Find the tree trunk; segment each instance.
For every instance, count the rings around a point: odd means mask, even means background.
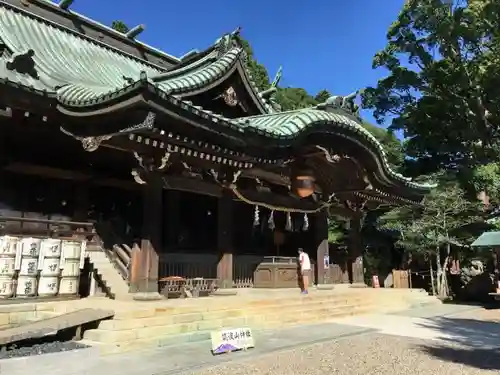
[[[449,295],[449,289],[448,284],[447,273],[446,271],[448,267],[449,260],[449,256],[448,255],[445,259],[442,269],[441,280],[440,285],[441,283],[441,289],[439,294],[441,298],[447,298]]]
[[[435,296],[436,294],[436,289],[434,276],[433,271],[432,257],[433,256],[429,255],[429,268],[431,281],[431,285],[432,295]]]
[[[442,288],[441,283],[442,279],[441,278],[442,272],[442,268],[440,254],[440,249],[438,245],[436,248],[436,266],[437,274],[436,281],[437,291],[438,295],[440,295]]]

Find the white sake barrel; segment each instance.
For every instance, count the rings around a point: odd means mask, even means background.
[[[62,257],[65,259],[80,259],[82,250],[82,241],[67,240],[63,240],[62,243]]]
[[[59,295],[74,295],[78,294],[79,281],[79,277],[62,277],[60,282],[59,291]]]
[[[45,277],[52,276],[59,276],[60,272],[60,258],[43,258],[42,262],[43,262],[42,266],[41,267],[41,276]]]
[[[39,280],[38,289],[38,296],[55,296],[58,292],[58,286],[59,280],[57,276],[51,276],[47,277],[41,276]]]
[[[0,276],[0,299],[3,299],[12,297],[14,293],[14,281],[12,277],[8,276]]]
[[[36,295],[37,288],[36,285],[36,276],[30,276],[20,275],[18,278],[16,292],[16,296],[19,297],[28,297]]]
[[[61,255],[62,248],[61,244],[61,240],[53,239],[43,239],[41,243],[41,251],[43,255],[44,258],[59,258]]]
[[[0,255],[0,276],[7,276],[12,277],[15,273],[15,257],[10,256]]]
[[[21,264],[20,268],[19,275],[28,276],[36,276],[38,269],[38,258],[31,257],[29,256],[27,257],[23,256],[21,260]]]
[[[79,277],[80,275],[80,260],[78,259],[69,259],[64,262],[62,267],[61,268],[61,276],[64,277]]]
[[[2,255],[15,257],[17,252],[17,246],[19,245],[20,239],[21,238],[9,236],[3,236],[1,237],[0,238],[0,256],[3,256]]]
[[[24,256],[37,257],[39,256],[41,244],[42,240],[37,238],[23,238],[21,241],[22,251],[22,255]]]

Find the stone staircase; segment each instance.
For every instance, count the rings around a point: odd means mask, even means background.
[[[117,266],[112,258],[112,254],[104,249],[100,246],[94,246],[88,250],[89,259],[91,264],[93,265],[94,273],[93,277],[97,287],[93,293],[95,295],[104,295],[109,298],[116,299],[124,299],[129,298],[129,286],[123,275],[124,271],[117,267]]]
[[[389,312],[407,309],[418,305],[440,303],[437,299],[430,297],[419,291],[401,290],[366,289],[350,290],[314,291],[308,296],[301,296],[296,291],[288,293],[268,293],[259,298],[250,299],[243,296],[231,297],[212,297],[200,299],[189,305],[176,305],[177,301],[162,301],[150,307],[142,305],[141,309],[118,309],[113,319],[100,322],[98,328],[85,331],[83,343],[99,348],[102,354],[110,354],[156,347],[177,345],[189,342],[209,340],[211,331],[223,328],[232,328],[249,327],[256,331],[268,329],[277,329],[293,325],[317,323],[340,317],[377,312]]]

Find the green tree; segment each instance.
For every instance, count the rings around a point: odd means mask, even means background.
[[[268,89],[270,87],[269,76],[268,72],[264,65],[260,64],[255,57],[254,52],[248,41],[243,38],[240,39],[241,44],[247,55],[247,67],[252,77],[252,79],[255,83],[258,89],[261,91]]]
[[[383,146],[387,156],[389,162],[393,168],[397,170],[402,166],[405,159],[403,148],[401,143],[393,133],[387,130],[366,122],[364,122],[363,125]]]
[[[346,220],[343,218],[331,215],[328,219],[328,242],[331,244],[341,245],[345,245],[347,238]]]
[[[421,207],[417,209],[406,207],[398,207],[388,212],[380,217],[378,223],[381,228],[397,231],[400,235],[397,244],[413,255],[425,255],[429,261],[429,269],[433,277],[435,264],[437,277],[435,284],[438,296],[445,298],[449,295],[446,271],[451,259],[453,249],[462,254],[468,251],[470,243],[474,240],[476,234],[471,230],[470,225],[482,221],[482,207],[478,201],[471,201],[455,179],[446,174],[436,176],[440,181],[439,187],[433,190],[429,195],[425,197]],[[434,281],[432,281],[433,293],[434,291]]]
[[[378,86],[367,88],[363,96],[363,107],[373,109],[378,123],[391,119],[390,130],[403,130],[406,138],[405,151],[411,157],[425,164],[428,170],[472,168],[498,159],[500,155],[498,143],[498,120],[500,120],[499,33],[500,6],[493,0],[446,1],[442,0],[408,0],[388,32],[386,47],[375,55],[372,67],[387,69],[389,74],[378,82]]]
[[[111,26],[112,28],[113,29],[121,33],[127,33],[130,29],[123,21],[119,20],[114,20],[116,21],[113,21]]]
[[[287,111],[305,108],[311,107],[318,104],[311,95],[309,95],[305,89],[301,88],[285,87],[287,88],[279,88],[275,96],[276,101],[281,107],[283,111]]]
[[[331,97],[331,95],[329,91],[325,89],[324,89],[320,91],[319,91],[314,98],[314,100],[318,103],[324,103],[327,99]]]

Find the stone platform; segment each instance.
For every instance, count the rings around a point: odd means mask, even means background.
[[[337,286],[332,290],[312,290],[308,296],[301,295],[297,289],[283,289],[277,290],[249,289],[239,290],[237,295],[216,296],[203,298],[153,301],[140,301],[128,300],[120,301],[97,297],[71,301],[21,304],[0,306],[0,322],[4,313],[15,321],[20,315],[34,319],[42,319],[50,316],[89,307],[115,311],[114,319],[101,321],[97,329],[86,330],[82,343],[96,347],[103,354],[117,353],[163,346],[171,346],[196,341],[209,340],[211,331],[223,328],[249,327],[255,330],[277,329],[295,325],[318,323],[341,317],[371,313],[398,311],[423,304],[440,303],[436,299],[419,290],[352,288]]]

